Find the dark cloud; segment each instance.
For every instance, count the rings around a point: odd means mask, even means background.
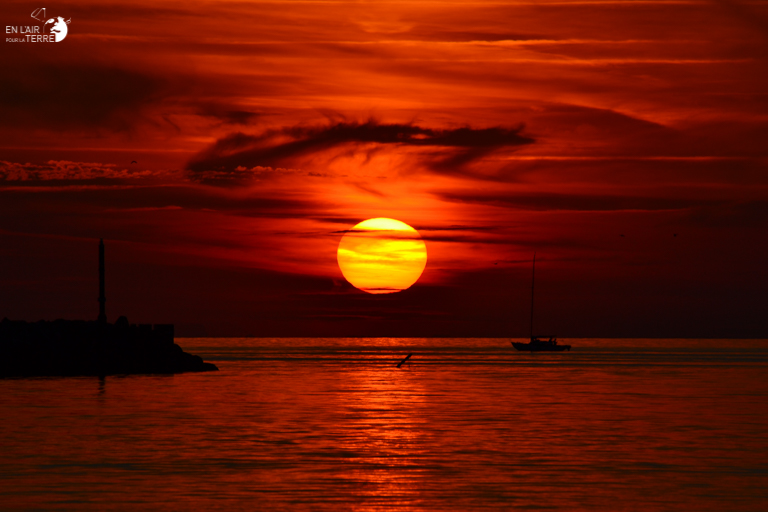
[[[491,233],[499,230],[498,226],[468,226],[462,225],[440,226],[421,226],[415,225],[414,227],[423,239],[435,241],[457,241],[464,242],[477,240],[467,238],[467,234],[478,233]],[[378,231],[389,233],[393,231],[388,229],[376,230],[366,229],[360,230],[352,228],[348,229],[330,232],[334,234],[359,233],[367,234]],[[390,238],[397,239],[410,239],[414,237],[405,232],[401,233],[395,232],[390,235]],[[330,220],[330,222],[348,223],[350,225],[356,224],[361,221],[355,219]]]
[[[454,231],[458,232],[467,231],[481,231],[485,232],[490,231],[494,231],[499,228],[495,226],[477,226],[455,225],[449,226],[422,226],[417,229],[420,231]]]
[[[768,200],[756,200],[752,201],[729,201],[716,204],[704,205],[691,211],[688,220],[691,224],[713,228],[735,229],[740,228],[756,228],[765,229],[768,225]]]
[[[347,230],[335,231],[331,233],[332,235],[339,234],[351,234],[354,236],[358,234],[362,235],[361,239],[374,235],[377,240],[417,240],[423,238],[418,235],[411,232],[388,229],[349,229]]]
[[[58,227],[52,231],[66,230],[65,225],[72,225],[76,230],[94,223],[107,225],[124,212],[150,211],[174,208],[195,211],[214,211],[238,216],[258,218],[282,218],[309,217],[321,209],[322,205],[316,202],[292,197],[271,197],[255,195],[234,196],[220,189],[202,186],[162,184],[156,187],[151,185],[130,187],[121,186],[94,188],[83,188],[69,187],[40,189],[32,187],[8,190],[0,186],[0,228],[12,231],[37,231],[41,225]],[[78,221],[73,220],[69,215],[78,216]]]
[[[390,38],[397,39],[417,39],[429,41],[449,41],[454,42],[489,41],[524,41],[542,39],[546,37],[540,34],[529,34],[517,32],[505,32],[493,30],[484,31],[476,30],[447,30],[442,27],[422,25],[413,28],[406,33],[390,35]]]
[[[232,107],[232,106],[213,104],[199,106],[199,115],[206,117],[211,117],[228,124],[233,124],[246,125],[254,121],[262,115],[261,113]]]
[[[89,129],[105,128],[121,132],[130,129],[146,104],[161,98],[164,84],[161,79],[135,71],[96,64],[69,63],[53,61],[42,62],[39,57],[20,50],[10,59],[13,71],[0,75],[0,125],[17,128],[33,127],[39,129],[54,131],[70,128]]]
[[[727,0],[715,0],[715,3],[720,5],[728,14],[738,19],[746,25],[760,33],[764,40],[768,40],[768,14],[765,9],[765,4],[750,2]],[[763,57],[768,56],[763,51]]]
[[[768,184],[768,176],[765,163],[762,158],[702,157],[653,157],[649,158],[635,157],[582,157],[569,157],[512,159],[500,166],[496,172],[485,176],[487,180],[512,183],[529,183],[533,181],[544,181],[554,183],[567,183],[577,176],[582,182],[597,183],[608,183],[619,186],[636,187],[645,187],[650,184],[672,188],[685,188],[682,184],[693,183],[729,186],[763,186]]]
[[[533,192],[529,193],[498,193],[446,192],[438,194],[444,200],[463,203],[472,203],[518,209],[533,210],[609,211],[628,210],[642,210],[646,211],[687,209],[712,204],[711,200],[701,199],[669,198],[657,197],[640,197],[625,195],[570,194],[546,193]]]
[[[80,162],[64,160],[53,160],[43,163],[19,163],[0,160],[0,186],[17,186],[21,185],[32,186],[38,185],[45,186],[81,186],[85,184],[114,185],[147,178],[168,177],[169,173],[165,171],[157,171],[121,168],[115,164],[94,162]]]
[[[239,166],[233,169],[220,168],[215,170],[208,170],[199,172],[194,175],[194,181],[208,185],[213,185],[222,187],[236,187],[264,180],[272,179],[279,176],[298,175],[313,177],[317,178],[323,176],[316,173],[301,171],[293,169],[277,168],[257,166],[250,168]]]
[[[238,75],[222,76],[202,76],[184,62],[176,63],[174,72],[130,59],[122,60],[108,54],[106,48],[98,46],[84,50],[86,42],[73,40],[71,45],[77,49],[64,54],[51,52],[41,55],[32,52],[28,49],[15,47],[2,58],[3,66],[14,71],[0,75],[0,127],[18,132],[31,129],[56,133],[58,138],[67,134],[66,130],[104,135],[110,132],[127,132],[132,137],[140,133],[139,128],[159,128],[165,131],[172,126],[177,135],[189,131],[187,122],[176,115],[198,115],[226,125],[252,125],[263,113],[241,105],[244,88],[254,95],[272,94],[291,78],[272,76],[272,82],[257,83],[252,79]],[[113,49],[114,53],[122,55],[126,50]]]
[[[367,219],[355,217],[314,217],[314,220],[331,223],[338,224],[351,225],[355,225],[360,222]]]
[[[447,157],[432,155],[428,158],[435,169],[448,169],[464,165],[496,149],[531,144],[535,140],[522,134],[522,127],[510,128],[506,127],[441,129],[434,129],[411,124],[386,124],[370,120],[364,123],[350,122],[340,122],[319,126],[297,126],[267,131],[259,135],[235,133],[218,140],[214,145],[197,156],[186,166],[194,180],[211,179],[212,173],[221,173],[224,181],[231,181],[229,176],[235,169],[267,166],[271,167],[286,166],[302,157],[344,145],[385,144],[415,147],[440,148]]]

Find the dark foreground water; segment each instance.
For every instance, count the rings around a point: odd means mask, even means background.
[[[179,345],[219,365],[221,372],[170,376],[12,379],[0,380],[0,510],[456,510],[509,509],[532,510],[768,510],[768,340],[567,340],[575,350],[557,354],[516,353],[504,339],[387,339],[181,339]],[[413,351],[411,368],[396,369],[393,364]]]

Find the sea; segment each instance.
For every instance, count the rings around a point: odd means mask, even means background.
[[[188,338],[176,340],[184,349],[218,365],[220,371],[204,373],[67,378],[0,379],[0,510],[122,511],[127,510],[472,511],[477,510],[768,511],[768,340],[662,339],[567,339],[573,350],[560,353],[515,352],[508,339],[382,338]],[[409,354],[413,356],[400,367],[395,366]]]

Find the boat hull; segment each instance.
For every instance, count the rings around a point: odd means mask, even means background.
[[[551,344],[547,342],[543,342],[537,343],[533,342],[529,343],[512,342],[512,344],[518,351],[541,352],[555,352],[570,351],[571,347],[570,345],[563,345]]]

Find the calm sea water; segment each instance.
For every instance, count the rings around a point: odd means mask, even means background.
[[[221,372],[167,376],[0,379],[0,510],[460,510],[509,509],[532,510],[768,510],[768,340],[568,340],[574,351],[554,354],[517,353],[505,339],[226,339],[177,339],[181,347],[219,365]],[[411,367],[395,368],[395,363],[412,351]]]

